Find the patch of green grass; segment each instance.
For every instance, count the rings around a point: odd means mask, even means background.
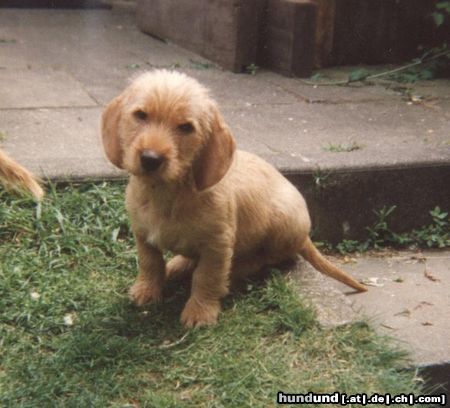
[[[205,70],[209,69],[214,68],[214,64],[208,62],[204,62],[190,59],[191,68],[201,70]]]
[[[324,147],[323,146],[323,150],[336,153],[345,152],[349,152],[362,149],[362,146],[356,143],[357,142],[352,142],[350,143],[338,144],[334,144],[330,143],[328,146]]]
[[[6,140],[7,138],[7,133],[3,131],[0,130],[0,143]]]
[[[224,301],[224,310],[217,326],[187,331],[179,323],[179,315],[188,296],[188,284],[179,282],[167,285],[163,302],[140,310],[130,304],[126,292],[135,277],[137,264],[134,245],[123,203],[123,183],[51,187],[45,200],[39,205],[27,199],[13,198],[0,191],[0,406],[11,407],[232,407],[265,407],[274,405],[277,392],[328,392],[397,394],[422,393],[413,372],[402,370],[405,355],[385,338],[378,336],[365,322],[326,330],[317,325],[313,310],[296,293],[292,283],[276,272],[265,283],[249,282],[244,290],[236,291]]]

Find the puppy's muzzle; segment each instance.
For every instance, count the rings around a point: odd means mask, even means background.
[[[149,172],[153,172],[157,170],[165,160],[165,157],[159,154],[152,150],[145,150],[141,153],[140,158],[141,166],[144,171]]]

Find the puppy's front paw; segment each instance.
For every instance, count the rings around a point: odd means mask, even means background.
[[[148,303],[152,302],[156,302],[161,300],[162,294],[162,288],[158,285],[156,285],[148,281],[142,280],[138,280],[130,287],[129,292],[130,299],[138,306],[142,306]]]
[[[191,297],[186,304],[183,311],[181,315],[181,323],[185,326],[189,328],[216,324],[220,310],[220,302],[218,301],[201,302],[196,299]]]

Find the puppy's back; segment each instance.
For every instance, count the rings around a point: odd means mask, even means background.
[[[281,173],[270,164],[256,155],[243,151],[238,150],[235,154],[234,162],[224,180],[224,188],[234,192],[234,197],[238,214],[237,249],[245,252],[252,249],[247,247],[246,242],[251,243],[261,242],[267,239],[268,234],[278,235],[284,239],[293,239],[297,240],[308,235],[310,230],[311,224],[306,202],[301,194]]]

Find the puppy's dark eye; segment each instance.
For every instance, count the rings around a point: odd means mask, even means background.
[[[190,133],[194,131],[194,126],[190,123],[186,123],[179,125],[177,128],[179,131],[185,134],[186,134]]]
[[[139,120],[142,121],[144,121],[148,119],[148,115],[145,111],[141,110],[137,110],[133,112],[134,117]]]

